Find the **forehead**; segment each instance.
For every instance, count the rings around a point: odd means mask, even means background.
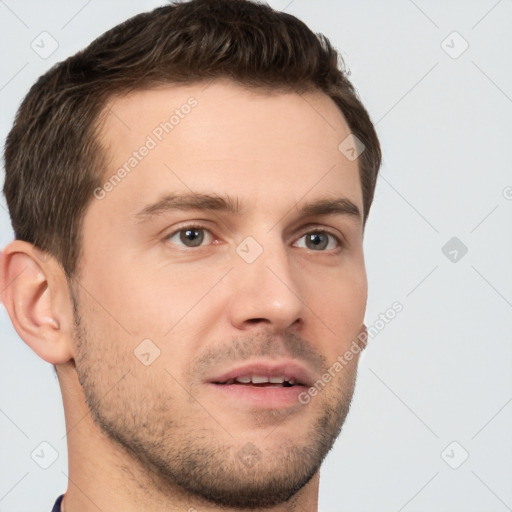
[[[254,207],[262,197],[268,204],[288,206],[287,202],[299,201],[307,196],[342,195],[362,207],[362,198],[357,160],[350,162],[338,148],[351,133],[341,112],[332,99],[320,91],[299,94],[292,92],[269,92],[244,88],[225,79],[212,82],[189,85],[168,85],[153,89],[134,92],[111,100],[106,107],[99,137],[108,155],[109,166],[105,171],[102,184],[107,191],[100,208],[124,208],[125,213],[140,207],[163,191],[173,192],[227,193]]]

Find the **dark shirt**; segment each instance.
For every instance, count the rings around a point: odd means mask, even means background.
[[[61,512],[61,503],[64,496],[65,495],[61,495],[56,501],[54,506],[52,510],[52,512]]]

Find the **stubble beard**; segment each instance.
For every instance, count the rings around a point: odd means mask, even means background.
[[[312,400],[323,400],[322,410],[316,419],[307,421],[302,443],[278,442],[273,448],[258,446],[257,436],[250,442],[233,439],[229,442],[223,441],[224,433],[214,425],[204,428],[204,417],[188,418],[186,412],[172,407],[172,396],[162,391],[162,386],[153,386],[153,393],[148,396],[151,404],[133,392],[141,387],[130,386],[130,377],[123,378],[112,388],[102,377],[114,368],[93,334],[87,333],[76,299],[74,304],[77,350],[75,361],[77,375],[94,422],[115,445],[122,448],[138,465],[140,472],[165,497],[172,501],[178,488],[181,495],[188,495],[191,503],[205,501],[225,508],[242,509],[263,509],[287,502],[314,477],[339,434],[349,411],[354,389],[356,371],[348,372],[345,378],[336,379]],[[118,354],[117,361],[129,363],[126,355]],[[143,489],[149,496],[153,489]],[[285,429],[285,421],[277,429]],[[305,421],[299,414],[296,421]]]

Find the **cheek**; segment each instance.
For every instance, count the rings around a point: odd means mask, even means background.
[[[325,345],[321,350],[333,360],[345,351],[357,337],[364,322],[367,298],[367,280],[364,265],[357,265],[348,269],[334,273],[324,280],[317,279],[308,286],[309,293],[305,300],[312,311],[311,321],[318,326],[327,325],[329,329],[321,330],[327,334],[327,338],[322,338]]]
[[[312,308],[316,305],[330,318],[331,322],[343,325],[360,324],[363,320],[366,307],[367,295],[367,279],[364,264],[348,266],[337,271],[330,272],[322,276],[317,275],[307,286],[308,293]]]
[[[139,339],[150,338],[158,345],[162,354],[162,360],[166,360],[174,368],[178,368],[181,361],[186,361],[190,353],[199,350],[209,335],[209,331],[219,322],[225,309],[225,298],[220,291],[221,287],[220,282],[226,270],[207,267],[204,271],[194,272],[169,267],[168,269],[155,272],[138,281],[132,299],[128,300],[127,317],[133,335]]]
[[[101,304],[103,311],[99,312],[105,322],[120,327],[119,336],[127,338],[128,334],[134,339],[142,339],[146,338],[165,339],[167,334],[171,335],[175,327],[185,321],[208,289],[208,279],[205,277],[197,279],[188,275],[183,275],[173,268],[158,273],[146,272],[136,272],[134,265],[131,272],[124,272],[119,269],[115,270],[108,276],[104,274],[102,279],[97,279],[90,288],[95,290],[95,295],[101,298]]]

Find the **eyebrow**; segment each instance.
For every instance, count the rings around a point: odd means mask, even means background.
[[[133,216],[137,223],[142,223],[147,222],[160,215],[168,212],[198,210],[230,213],[237,215],[242,215],[245,211],[241,206],[238,200],[228,195],[222,196],[198,193],[188,193],[184,194],[166,194],[155,202],[146,206]],[[296,210],[302,216],[341,215],[349,216],[359,221],[363,219],[359,208],[350,200],[346,198],[321,198],[305,204]]]
[[[155,202],[145,207],[134,215],[136,222],[146,222],[161,214],[173,211],[179,211],[200,210],[225,212],[239,215],[243,213],[238,201],[229,196],[222,197],[215,195],[195,193],[188,193],[186,194],[166,194]]]

